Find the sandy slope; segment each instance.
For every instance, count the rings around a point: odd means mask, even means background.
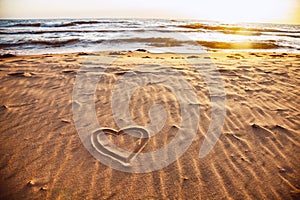
[[[201,76],[188,62],[193,59],[205,60],[204,56],[192,57],[185,55],[169,55],[142,53],[125,53],[121,55],[107,55],[112,53],[105,52],[92,55],[80,55],[76,54],[60,55],[29,56],[1,59],[0,72],[0,163],[1,199],[215,199],[293,199],[300,198],[300,123],[300,96],[299,91],[300,55],[288,54],[253,53],[227,54],[216,53],[209,55],[221,73],[225,85],[227,114],[222,135],[214,148],[207,157],[199,159],[198,154],[210,121],[211,105],[206,86]],[[72,115],[72,92],[76,75],[82,65],[97,67],[104,57],[116,57],[116,59],[100,80],[96,94],[97,117],[100,124],[107,127],[118,129],[112,115],[110,102],[116,81],[129,70],[134,70],[138,66],[143,64],[162,65],[171,67],[181,73],[195,89],[201,114],[197,135],[187,152],[175,162],[161,170],[150,173],[135,174],[122,172],[109,168],[97,161],[83,146],[76,131]],[[150,138],[142,152],[148,152],[159,148],[171,141],[180,125],[181,116],[178,103],[174,94],[164,87],[150,84],[136,91],[130,101],[131,117],[138,125],[145,126],[150,120],[148,114],[151,105],[159,103],[165,107],[168,118],[161,132]],[[124,137],[120,140],[112,137],[115,143],[125,148],[131,148],[128,142],[136,142]],[[136,69],[135,73],[145,73]]]

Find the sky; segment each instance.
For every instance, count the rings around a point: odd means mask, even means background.
[[[179,19],[188,19],[211,20],[226,22],[258,22],[277,23],[300,24],[300,0],[179,0],[150,0],[146,1],[140,0],[54,0],[0,0],[0,18],[156,18]]]

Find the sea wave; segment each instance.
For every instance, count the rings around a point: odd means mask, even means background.
[[[257,42],[252,42],[248,41],[240,42],[232,41],[234,42],[209,41],[197,40],[198,41],[190,40],[178,40],[174,38],[153,37],[145,38],[133,37],[135,38],[114,39],[90,40],[81,40],[78,38],[65,39],[43,40],[32,40],[20,41],[13,43],[0,43],[0,48],[12,47],[25,45],[36,46],[49,46],[56,47],[72,45],[78,43],[82,42],[86,45],[96,45],[101,44],[105,46],[120,44],[133,44],[133,43],[150,46],[151,47],[178,47],[188,45],[199,46],[204,47],[210,49],[275,49],[287,47],[289,46],[283,45],[278,44],[275,40],[268,40]]]
[[[141,24],[133,23],[128,21],[122,20],[118,21],[100,20],[83,20],[79,21],[72,21],[60,22],[56,23],[54,22],[50,23],[44,22],[28,22],[13,24],[9,24],[8,27],[67,27],[80,25],[84,25],[103,24],[117,24],[115,23],[121,24],[125,24],[139,27],[137,26]]]
[[[64,29],[60,30],[32,30],[28,31],[28,30],[17,31],[13,30],[14,31],[8,30],[0,30],[0,36],[1,34],[5,35],[23,34],[37,34],[54,33],[95,33],[100,32],[98,33],[104,32],[102,33],[113,32],[124,32],[127,30],[69,30]]]
[[[40,27],[42,23],[17,23],[19,24],[9,25],[11,27]]]
[[[276,41],[271,41],[253,42],[228,42],[210,41],[198,41],[196,42],[202,46],[212,49],[277,49],[283,47],[285,47],[284,46],[276,44]]]
[[[20,41],[12,43],[0,43],[0,48],[4,48],[17,46],[26,45],[43,45],[57,47],[72,44],[76,43],[80,41],[81,40],[77,38],[73,38],[71,39],[67,39],[61,40],[63,39],[56,40],[58,39],[52,40],[34,40]]]
[[[11,25],[11,27],[64,27],[80,25],[85,24],[95,24],[102,23],[99,21],[72,21],[74,22],[58,23],[20,23]]]
[[[103,40],[99,40],[96,42],[100,43],[104,42],[109,43],[145,43],[150,46],[157,47],[171,47],[189,45],[198,45],[211,49],[276,49],[280,48],[287,47],[279,44],[274,40],[268,40],[257,42],[246,41],[242,42],[234,42],[236,41],[231,42],[209,41],[205,41],[197,40],[199,41],[189,40],[177,40],[173,38],[172,38],[150,37],[152,38],[131,38],[125,39]]]
[[[188,44],[192,45],[196,45],[198,44],[194,41],[190,40],[178,40],[174,38],[169,38],[155,37],[143,38],[136,37],[132,38],[121,39],[103,40],[99,40],[96,42],[101,43],[108,43],[112,44],[113,43],[142,43],[146,44],[150,46],[161,47],[171,47],[187,45]]]
[[[66,29],[44,30],[18,30],[0,29],[0,35],[11,35],[30,34],[37,35],[42,34],[69,33],[77,33],[81,34],[88,33],[118,33],[125,32],[138,33],[151,32],[156,33],[154,32],[161,33],[183,33],[202,32],[206,32],[202,30],[192,30],[194,31],[186,30],[180,30],[164,29],[160,30],[156,29],[130,29],[132,30],[122,29],[113,30],[105,29],[107,30],[101,29],[94,29],[90,30],[86,29]],[[220,31],[225,34],[231,35],[254,36],[259,36],[264,35],[263,33],[259,32],[240,32],[228,31],[222,30],[224,31]],[[273,31],[272,36],[285,37],[296,38],[300,38],[299,34],[295,33],[274,33]]]
[[[300,31],[298,30],[286,30],[270,28],[254,28],[237,26],[223,25],[208,25],[199,23],[196,23],[192,24],[179,25],[177,26],[181,28],[196,29],[202,29],[206,30],[217,31],[231,34],[238,33],[242,33],[251,35],[252,34],[256,34],[264,32],[269,32],[288,33],[299,33],[300,35]]]
[[[179,30],[165,29],[160,30],[156,29],[146,29],[139,28],[135,29],[129,29],[131,30],[125,29],[114,29],[116,30],[108,29],[90,29],[92,30],[86,29],[65,29],[45,30],[14,30],[0,29],[0,35],[21,34],[36,34],[55,33],[107,33],[126,32],[141,32],[139,33],[148,32],[168,33],[181,33],[198,32],[202,32],[204,31],[199,31]]]

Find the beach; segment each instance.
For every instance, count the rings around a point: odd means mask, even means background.
[[[0,166],[1,199],[286,199],[300,199],[300,132],[300,94],[299,90],[300,60],[300,53],[264,52],[249,51],[245,52],[209,52],[205,54],[157,53],[139,51],[113,51],[32,55],[20,55],[0,59]],[[161,65],[180,73],[193,89],[197,97],[197,105],[201,115],[196,134],[190,147],[176,161],[161,169],[146,173],[127,173],[108,167],[93,157],[84,146],[75,127],[73,116],[73,90],[76,78],[82,66],[97,68],[102,66],[105,58],[113,59],[99,82],[94,96],[97,119],[102,126],[118,130],[117,124],[113,117],[111,101],[115,84],[128,70],[138,74],[147,73],[151,75],[164,72],[148,71],[144,72],[138,71],[137,67],[143,65]],[[158,102],[164,106],[168,117],[162,130],[148,141],[141,152],[149,152],[168,144],[177,132],[172,129],[180,129],[180,108],[175,96],[169,89],[151,83],[136,91],[130,100],[130,114],[137,125],[144,126],[150,121],[148,114],[150,106]],[[195,68],[195,62],[201,68],[207,60],[214,64],[221,76],[226,96],[226,115],[222,132],[214,148],[203,158],[199,158],[199,151],[209,127],[212,112],[211,99],[207,86],[202,76]],[[120,103],[123,97],[119,95]]]

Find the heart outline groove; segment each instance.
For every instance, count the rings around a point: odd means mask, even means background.
[[[133,127],[129,127],[121,128],[119,131],[114,129],[105,127],[98,129],[92,133],[90,138],[92,146],[97,152],[118,162],[124,166],[130,166],[130,162],[144,149],[148,142],[149,138],[149,133],[146,129],[142,127],[135,126]],[[140,139],[138,144],[136,146],[132,152],[123,149],[116,146],[110,142],[107,138],[106,134],[109,134],[115,137],[119,136],[120,135],[125,134],[129,135],[128,132],[131,132],[130,136],[131,135],[135,137]],[[135,134],[134,136],[134,132],[139,134],[140,135]]]

